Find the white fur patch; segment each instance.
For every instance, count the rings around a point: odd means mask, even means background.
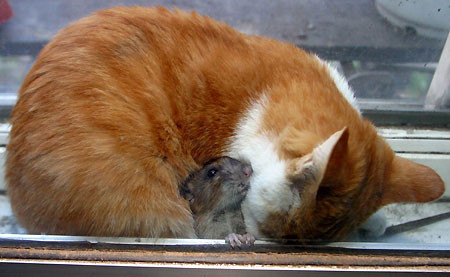
[[[357,104],[355,96],[353,91],[349,85],[346,79],[343,75],[339,73],[337,69],[329,63],[325,61],[322,60],[316,56],[316,57],[319,61],[321,63],[327,68],[330,75],[334,81],[335,84],[338,89],[350,104],[360,113],[360,110]]]
[[[250,162],[253,168],[253,174],[250,181],[250,187],[247,196],[242,205],[242,210],[244,217],[247,231],[257,237],[261,237],[258,228],[258,223],[264,222],[269,213],[280,211],[287,211],[293,207],[298,207],[300,204],[300,199],[298,194],[292,193],[285,176],[285,170],[286,166],[285,161],[279,159],[275,146],[274,138],[261,132],[260,128],[267,99],[263,97],[255,104],[254,104],[240,123],[232,139],[231,145],[226,154],[240,160]]]

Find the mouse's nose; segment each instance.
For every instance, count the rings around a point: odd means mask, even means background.
[[[245,177],[250,177],[252,175],[253,171],[253,170],[251,166],[252,165],[245,164],[243,167],[243,173]]]

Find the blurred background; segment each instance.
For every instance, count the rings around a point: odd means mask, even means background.
[[[262,35],[290,42],[316,54],[322,58],[331,61],[347,78],[364,110],[407,110],[416,111],[423,108],[429,87],[450,28],[450,2],[446,0],[421,1],[395,0],[280,0],[276,1],[216,0],[203,1],[171,0],[99,0],[95,1],[83,0],[74,1],[62,0],[24,0],[16,1],[0,0],[0,96],[1,116],[6,119],[15,100],[15,95],[24,77],[42,48],[59,29],[63,28],[72,22],[97,10],[119,5],[132,5],[176,7],[187,10],[195,10],[200,13],[225,22],[244,33]],[[446,105],[438,105],[440,109],[446,109]]]

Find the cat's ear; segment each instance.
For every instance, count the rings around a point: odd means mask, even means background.
[[[399,202],[428,202],[437,199],[444,193],[445,189],[444,183],[438,174],[432,169],[426,166],[422,165],[401,157],[395,156],[391,165],[387,170],[386,179],[383,188],[383,192],[381,204],[384,205]]]
[[[346,127],[339,131],[338,131],[332,135],[326,140],[314,148],[312,152],[298,159],[292,161],[292,164],[288,165],[288,178],[295,183],[307,183],[314,184],[318,186],[324,177],[326,170],[330,167],[337,166],[340,159],[347,151],[348,135],[348,131]]]

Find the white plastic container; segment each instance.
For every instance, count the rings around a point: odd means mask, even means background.
[[[405,30],[417,33],[419,35],[431,38],[440,39],[445,39],[450,29],[450,0],[375,0],[375,4],[378,12],[392,24]]]

